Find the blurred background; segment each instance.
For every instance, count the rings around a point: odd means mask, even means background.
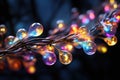
[[[31,74],[27,73],[25,69],[23,68],[18,71],[12,71],[7,67],[6,66],[4,71],[0,72],[0,80],[74,80],[120,80],[118,79],[114,79],[120,77],[115,74],[118,72],[119,66],[118,68],[119,63],[119,59],[117,56],[119,55],[119,51],[118,51],[120,43],[119,33],[117,31],[116,35],[118,38],[118,43],[114,46],[110,47],[105,43],[104,43],[108,48],[108,49],[107,53],[103,54],[102,54],[98,52],[95,55],[91,56],[86,55],[82,50],[75,49],[74,53],[72,53],[73,55],[73,59],[72,63],[68,65],[64,65],[59,62],[59,60],[57,60],[56,64],[52,66],[48,66],[44,65],[40,58],[38,59],[36,63],[36,72],[33,74]],[[91,9],[100,8],[103,1],[108,1],[106,0],[0,0],[0,24],[5,24],[7,28],[7,34],[4,36],[13,35],[15,36],[18,29],[20,28],[24,28],[27,30],[28,30],[30,25],[34,22],[40,22],[44,27],[44,32],[42,36],[45,37],[48,35],[48,31],[53,28],[55,27],[56,21],[60,19],[64,20],[67,25],[71,20],[71,9],[74,7],[78,8],[78,10],[80,13],[84,13],[88,10]],[[120,2],[119,0],[116,2]],[[119,32],[119,27],[118,30]]]

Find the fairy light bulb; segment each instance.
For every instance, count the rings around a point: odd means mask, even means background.
[[[62,50],[66,50],[71,52],[73,49],[73,45],[69,43],[62,45],[61,48]]]
[[[107,12],[111,11],[109,10],[111,9],[109,4],[106,4],[104,7],[104,11]]]
[[[88,10],[87,13],[89,17],[90,20],[94,20],[95,19],[95,15],[93,10]]]
[[[116,45],[117,41],[117,37],[115,36],[110,37],[104,38],[104,41],[110,46],[112,46]]]
[[[115,9],[118,7],[117,3],[114,3],[113,6],[114,10]]]
[[[46,48],[46,50],[54,52],[54,47],[50,45],[48,45],[44,48]]]
[[[26,71],[30,74],[34,74],[36,71],[36,69],[34,65],[29,66],[27,69],[26,67]]]
[[[54,52],[48,51],[44,51],[46,52],[42,55],[42,59],[44,63],[44,64],[50,66],[55,64],[56,60],[56,56]]]
[[[16,37],[20,40],[26,38],[27,38],[27,31],[23,28],[22,28],[18,30],[16,34]]]
[[[80,15],[79,15],[78,19],[79,17],[79,19],[82,23],[84,25],[88,24],[90,21],[90,20],[87,16],[87,15],[82,14]]]
[[[96,50],[96,46],[97,47],[95,43],[91,41],[85,41],[84,43],[83,41],[82,48],[83,46],[83,50],[87,55],[91,55],[95,54]]]
[[[57,23],[57,27],[59,30],[63,30],[65,28],[65,24],[63,20],[57,20],[56,25]]]
[[[98,51],[102,53],[106,53],[108,49],[107,48],[106,46],[102,44],[103,45],[98,45],[97,48]]]
[[[0,35],[4,35],[7,31],[6,26],[4,25],[0,25]]]
[[[72,54],[70,53],[66,50],[59,50],[59,59],[62,64],[67,65],[71,63],[72,61]]]
[[[87,35],[88,33],[87,29],[85,28],[87,27],[81,27],[78,29],[78,33],[81,35]]]
[[[109,0],[110,4],[116,3],[115,2],[115,0]]]
[[[14,44],[14,41],[15,37],[13,36],[9,36],[5,38],[5,44],[6,48],[7,48]]]
[[[43,26],[39,23],[35,23],[31,24],[31,25],[28,32],[28,36],[31,37],[35,37],[40,36],[43,32]]]
[[[31,61],[35,59],[34,55],[32,54],[34,53],[28,52],[27,53],[26,52],[24,56],[23,54],[23,57],[24,61]]]
[[[76,24],[71,24],[70,34],[76,34],[78,31],[78,25]]]
[[[17,71],[21,68],[21,64],[20,60],[16,59],[10,60],[9,58],[9,68],[12,70]]]

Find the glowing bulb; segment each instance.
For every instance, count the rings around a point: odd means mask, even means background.
[[[107,47],[104,45],[98,45],[97,48],[98,51],[102,53],[106,53],[107,51]]]
[[[31,65],[33,66],[30,66],[26,69],[29,74],[33,74],[37,71],[36,70],[35,66]]]
[[[61,47],[62,50],[66,50],[71,52],[73,49],[73,45],[69,43],[66,44]]]
[[[116,0],[110,0],[110,2],[112,5],[115,1]]]
[[[60,52],[59,50],[59,59],[62,64],[66,65],[71,63],[72,59],[72,54],[65,50],[61,50]]]
[[[71,24],[70,34],[76,34],[78,31],[78,25],[76,24]]]
[[[82,24],[88,24],[90,22],[89,18],[85,15],[80,15],[79,18],[81,20]]]
[[[35,37],[40,36],[43,32],[43,26],[39,23],[33,23],[30,27],[28,32],[28,36],[31,37]]]
[[[95,54],[96,50],[96,44],[94,42],[90,41],[84,41],[86,42],[82,42],[84,43],[82,44],[84,52],[88,55],[92,55]]]
[[[120,15],[117,15],[116,18],[119,22],[120,20]]]
[[[117,37],[115,36],[111,37],[104,38],[104,40],[109,46],[113,46],[116,45],[117,41]]]
[[[23,59],[26,61],[31,61],[35,59],[34,55],[32,54],[34,53],[29,52],[27,53],[24,55],[23,54]]]
[[[87,35],[88,33],[87,29],[85,28],[87,27],[81,27],[78,29],[78,33],[81,35]]]
[[[54,52],[54,47],[50,45],[47,45],[46,48],[46,50]]]
[[[88,10],[87,13],[89,17],[91,20],[95,19],[95,15],[93,10]]]
[[[18,30],[16,34],[16,37],[20,40],[26,38],[27,38],[27,31],[24,29],[22,28]]]
[[[110,10],[110,4],[109,6],[108,4],[104,6],[104,10],[105,12],[109,12]]]
[[[7,48],[14,44],[14,41],[15,37],[13,36],[8,36],[7,38],[6,36],[5,43],[6,48]]]
[[[21,68],[21,64],[20,60],[16,59],[12,59],[14,60],[9,61],[9,68],[12,70],[17,71]]]
[[[114,3],[113,6],[114,10],[115,9],[118,7],[117,3]]]
[[[56,23],[59,30],[63,30],[65,27],[64,21],[62,20],[58,20]]]
[[[42,55],[43,62],[47,65],[50,66],[55,64],[56,60],[56,56],[55,53],[54,53],[50,51],[45,51],[45,53],[46,54]]]
[[[7,31],[6,26],[4,25],[0,25],[0,35],[2,35],[6,33]]]

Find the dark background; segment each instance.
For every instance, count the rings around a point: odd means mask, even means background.
[[[108,52],[105,54],[101,54],[98,52],[96,52],[96,54],[92,56],[89,56],[85,54],[84,53],[82,50],[77,50],[76,48],[73,54],[73,59],[72,63],[68,65],[64,65],[59,62],[59,60],[57,60],[56,64],[52,66],[45,66],[41,60],[42,59],[38,59],[36,65],[36,73],[34,74],[29,74],[24,70],[26,69],[22,69],[18,71],[12,71],[7,68],[6,68],[4,72],[0,72],[0,80],[74,80],[119,80],[119,66],[118,68],[119,62],[119,47],[120,43],[119,30],[120,30],[118,26],[118,29],[116,35],[118,38],[118,42],[115,46],[111,47],[107,46],[108,48]],[[39,22],[44,25],[45,30],[43,34],[43,38],[44,37],[48,35],[48,31],[55,26],[55,24],[56,20],[61,19],[62,19],[66,22],[64,23],[69,23],[69,22],[71,18],[71,11],[72,7],[77,7],[81,14],[82,13],[83,13],[90,9],[93,9],[97,7],[100,7],[101,3],[105,0],[0,0],[0,24],[4,24],[6,25],[8,30],[6,35],[4,36],[11,35],[15,35],[15,34],[19,28],[26,28],[28,31],[29,26],[34,22]],[[105,45],[107,45],[106,42]]]

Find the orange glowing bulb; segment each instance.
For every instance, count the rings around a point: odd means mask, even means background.
[[[84,35],[88,35],[86,34],[88,33],[86,28],[84,27],[80,27],[78,30],[78,34]]]
[[[104,40],[109,46],[113,46],[116,45],[117,41],[117,37],[115,36],[112,37],[104,38]]]
[[[70,34],[76,34],[78,31],[78,25],[76,24],[72,24],[71,27]]]
[[[59,49],[59,59],[62,64],[67,65],[71,63],[72,61],[72,54],[65,50],[61,50],[61,52]]]
[[[37,71],[36,70],[35,66],[31,65],[33,66],[29,66],[27,69],[27,71],[29,74],[33,74]]]

